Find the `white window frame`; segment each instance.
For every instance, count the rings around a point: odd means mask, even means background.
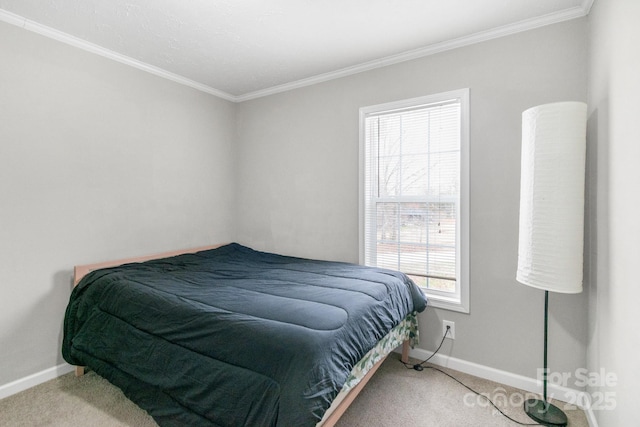
[[[365,143],[365,120],[369,115],[392,110],[411,108],[416,106],[432,104],[458,99],[461,105],[460,138],[460,187],[456,242],[456,292],[454,297],[445,293],[423,288],[431,306],[465,313],[469,313],[469,89],[465,88],[436,94],[370,106],[360,108],[359,113],[359,263],[365,265],[365,164]]]

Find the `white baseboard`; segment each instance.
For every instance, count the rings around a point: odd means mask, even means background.
[[[439,366],[453,369],[468,374],[536,394],[542,394],[542,382],[534,378],[527,377],[452,357],[440,354],[436,354],[429,362]],[[589,395],[583,391],[576,390],[554,384],[548,384],[547,393],[549,397],[573,404],[584,410],[590,427],[599,427],[591,406],[591,400]],[[420,360],[424,360],[432,356],[434,353],[421,349],[417,348],[410,350],[410,357]]]
[[[74,371],[74,366],[64,363],[17,380],[7,384],[0,386],[0,399],[5,398],[55,378],[68,373]]]
[[[598,427],[598,423],[595,414],[591,408],[586,408],[584,410],[590,427]]]

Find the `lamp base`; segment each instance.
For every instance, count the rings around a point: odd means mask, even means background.
[[[566,426],[568,421],[566,415],[562,410],[555,406],[542,400],[536,399],[527,399],[524,404],[524,409],[528,416],[540,424],[547,426]]]

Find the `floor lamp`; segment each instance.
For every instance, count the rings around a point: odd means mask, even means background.
[[[534,107],[522,112],[522,135],[521,184],[518,262],[516,281],[545,291],[544,336],[543,400],[529,398],[524,405],[525,412],[538,423],[548,426],[566,426],[567,418],[562,410],[547,401],[547,361],[548,299],[549,291],[564,293],[578,293],[582,291],[585,163],[586,151],[586,128],[587,106],[580,102],[561,102]]]

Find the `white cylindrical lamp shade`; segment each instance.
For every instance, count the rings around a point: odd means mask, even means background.
[[[526,285],[545,290],[564,293],[578,293],[582,291],[583,268],[584,222],[584,197],[587,105],[580,102],[561,102],[534,107],[522,112],[522,145],[520,211],[517,281]]]

